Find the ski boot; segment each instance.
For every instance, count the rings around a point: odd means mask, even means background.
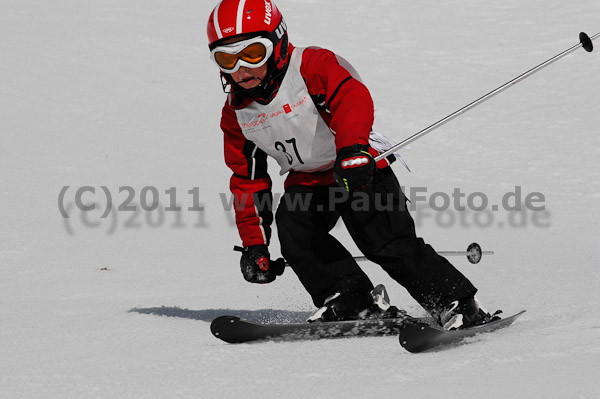
[[[439,322],[444,330],[450,330],[463,329],[488,323],[493,320],[499,319],[498,315],[500,311],[496,312],[492,315],[482,308],[477,300],[474,296],[473,296],[451,302],[449,306],[444,309],[439,316]]]
[[[389,304],[389,297],[383,285],[379,285],[370,292],[335,293],[326,299],[323,306],[307,319],[308,322],[322,322],[373,319],[404,317],[406,313]]]

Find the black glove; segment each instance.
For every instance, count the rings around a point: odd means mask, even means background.
[[[269,253],[267,245],[253,245],[242,249],[242,256],[240,260],[240,265],[242,273],[246,281],[253,283],[265,284],[274,281],[276,277],[282,275],[285,268],[285,263],[283,259],[279,259],[275,261],[269,259]]]
[[[334,177],[337,183],[348,191],[352,192],[363,189],[371,185],[376,168],[376,163],[374,158],[368,151],[369,146],[357,144],[352,146],[344,147],[339,150],[334,166]]]

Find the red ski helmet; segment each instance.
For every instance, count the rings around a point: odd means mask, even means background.
[[[271,65],[278,70],[282,70],[288,60],[288,48],[287,27],[279,10],[271,0],[222,0],[215,8],[210,15],[207,27],[207,33],[209,44],[211,50],[227,39],[238,36],[245,37],[265,37],[273,42],[273,52]]]

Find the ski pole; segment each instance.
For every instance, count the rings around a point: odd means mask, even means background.
[[[480,245],[476,243],[471,243],[468,247],[466,251],[438,251],[437,254],[443,256],[466,256],[470,263],[475,264],[479,263],[483,255],[492,255],[495,253],[492,251],[482,251]],[[368,261],[368,258],[365,256],[354,256],[353,258],[357,261]],[[243,252],[243,247],[237,246],[237,245],[233,247],[234,251]],[[275,261],[277,262],[284,261],[286,267],[290,265],[281,258],[280,258]]]
[[[376,162],[380,160],[424,136],[432,131],[466,112],[510,87],[516,84],[547,66],[560,59],[581,47],[582,47],[588,52],[593,52],[593,40],[600,36],[600,32],[590,38],[586,33],[581,32],[579,36],[580,42],[576,45],[549,59],[492,91],[435,123],[395,145],[375,158]]]
[[[466,256],[470,263],[475,264],[479,263],[483,255],[492,255],[495,253],[492,251],[482,251],[480,245],[476,243],[471,243],[468,247],[466,251],[441,251],[436,253],[442,256],[462,256],[460,255]]]

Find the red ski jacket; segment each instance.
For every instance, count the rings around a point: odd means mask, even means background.
[[[369,137],[374,119],[374,105],[368,89],[358,80],[352,77],[351,73],[339,63],[334,53],[328,50],[315,48],[306,48],[303,53],[300,71],[314,104],[326,124],[335,134],[336,149],[357,144],[369,145]],[[236,108],[230,104],[230,95],[222,110],[221,127],[224,133],[224,144],[225,162],[233,172],[230,182],[230,188],[233,195],[237,227],[244,246],[263,244],[269,245],[271,231],[270,226],[273,220],[271,206],[272,196],[271,191],[272,183],[267,171],[267,155],[244,136],[238,122],[235,111],[248,105],[248,101]],[[333,168],[322,172],[310,173],[291,171],[286,178],[285,187],[296,185],[330,185],[334,183]],[[389,162],[384,159],[378,163],[378,167],[388,166]],[[289,47],[290,55],[294,49],[290,43]],[[378,155],[371,148],[373,155]]]

